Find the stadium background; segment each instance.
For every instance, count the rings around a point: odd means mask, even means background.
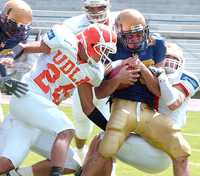
[[[134,0],[111,0],[111,9],[114,11],[120,10],[126,8],[135,8],[139,10],[144,14],[147,19],[151,31],[160,33],[164,36],[170,41],[177,43],[184,51],[184,55],[186,59],[186,70],[190,70],[194,73],[200,78],[200,0]],[[56,23],[61,23],[65,19],[78,14],[81,14],[83,11],[81,0],[26,0],[31,6],[33,10],[33,29],[32,33],[35,34],[40,30],[44,32],[49,29],[52,25]],[[0,0],[0,10],[3,4],[7,0]],[[200,97],[200,92],[197,96]]]
[[[200,0],[127,0],[112,0],[112,10],[114,11],[126,8],[135,8],[141,11],[147,19],[150,26],[151,31],[160,33],[168,39],[168,41],[173,41],[183,48],[185,59],[186,57],[186,69],[195,73],[200,78]],[[31,6],[33,10],[33,28],[32,36],[40,30],[44,32],[50,28],[54,23],[61,23],[65,19],[83,12],[81,5],[81,1],[77,0],[26,0]],[[200,130],[198,126],[200,123],[200,112],[188,112],[188,123],[183,132],[191,144],[193,149],[190,161],[190,167],[192,172],[191,176],[200,176]],[[128,176],[132,175],[143,176],[147,176],[149,175],[138,171],[119,162],[117,169],[118,176]],[[32,152],[23,164],[25,166],[42,158],[34,154]],[[200,111],[200,105],[199,100],[194,100],[190,107],[191,110]],[[71,109],[67,106],[71,105],[69,100],[62,109],[71,117]],[[172,175],[172,170],[168,168],[168,171],[157,175],[168,176]],[[8,106],[4,104],[4,111],[6,115],[8,111]],[[4,0],[0,0],[0,10],[3,3],[7,1]],[[200,92],[194,97],[196,98],[200,98]],[[6,103],[7,99],[6,97],[4,100],[0,100]]]

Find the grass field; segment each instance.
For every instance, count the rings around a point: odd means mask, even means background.
[[[186,138],[188,140],[192,147],[192,155],[190,158],[190,164],[191,176],[200,176],[200,126],[199,128],[200,120],[200,112],[189,112],[188,115],[187,124],[183,131]],[[119,161],[117,161],[117,176],[149,176],[152,174],[147,174],[137,170],[131,167],[126,165]],[[29,165],[34,163],[42,159],[43,158],[36,154],[31,152],[23,163],[23,166]],[[172,169],[171,167],[167,170],[159,174],[154,174],[152,175],[161,176],[172,176]],[[72,120],[71,110],[70,108],[62,107],[61,108]],[[3,109],[5,114],[9,113],[8,112],[8,106],[4,104]],[[98,132],[97,127],[93,132],[93,134],[90,139]]]

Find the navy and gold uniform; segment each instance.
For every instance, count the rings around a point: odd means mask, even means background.
[[[32,20],[32,12],[31,8],[26,2],[19,0],[10,0],[5,3],[5,4],[2,10],[2,12],[0,12],[0,53],[2,50],[7,50],[8,53],[10,48],[11,49],[15,47],[18,43],[23,42],[25,41],[30,33],[31,26]],[[6,75],[6,71],[4,66],[2,64],[0,67],[0,73],[1,77]],[[4,56],[5,54],[6,51],[4,51]]]
[[[25,2],[21,0],[8,0],[4,5],[2,9],[2,11],[0,11],[0,62],[6,58],[8,58],[4,56],[10,56],[11,50],[21,42],[24,42],[27,38],[30,32],[30,26],[32,22],[32,11],[30,6]],[[0,86],[1,92],[3,88],[4,89],[4,93],[11,94],[21,93],[29,89],[26,89],[26,85],[24,85],[20,82],[13,79],[8,76],[5,75],[7,75],[5,66],[2,64],[0,64]],[[3,115],[1,112],[1,106],[0,108],[0,124],[3,120]]]
[[[172,120],[168,117],[158,113],[153,110],[154,102],[154,96],[140,80],[127,88],[115,91],[112,96],[111,115],[108,123],[106,127],[105,134],[99,147],[99,151],[101,155],[107,158],[115,156],[118,151],[130,132],[134,132],[142,137],[154,146],[166,152],[174,159],[181,157],[186,157],[190,155],[190,147],[186,140],[183,137],[181,133],[181,129],[177,126],[173,124]],[[132,53],[138,53],[140,59],[146,67],[158,64],[164,60],[166,51],[165,42],[158,36],[148,36],[148,28],[145,23],[145,19],[141,13],[135,10],[126,9],[118,14],[116,25],[118,34],[117,53],[111,56],[110,57],[114,60],[126,59],[132,56]],[[153,81],[152,84],[156,84]]]
[[[20,36],[17,36],[16,38],[16,36],[8,38],[4,33],[1,28],[1,25],[0,27],[0,51],[7,49],[10,49],[14,47],[19,43],[21,42],[25,42],[25,41],[24,37]],[[0,64],[0,76],[4,77],[5,75],[6,77],[6,70],[4,65]]]
[[[155,106],[154,105],[154,95],[148,90],[146,86],[139,81],[135,83],[135,84],[124,89],[115,91],[112,97],[135,101],[139,102],[143,102],[147,104],[151,107]],[[154,40],[154,44],[150,45],[147,49],[138,53],[140,59],[147,67],[151,65],[154,65],[158,63],[162,62],[165,56],[165,51],[166,49],[164,41],[160,36],[156,37],[155,35]],[[124,47],[120,41],[118,39],[117,48],[117,53],[113,55],[109,55],[113,62],[114,61],[124,59],[131,57],[133,53]]]

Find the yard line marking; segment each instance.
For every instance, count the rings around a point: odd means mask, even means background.
[[[192,148],[192,151],[196,152],[200,152],[200,149]]]
[[[196,137],[200,137],[200,133],[183,133],[183,135],[188,136]]]
[[[189,162],[189,164],[193,166],[200,167],[200,163]]]
[[[187,118],[199,118],[199,116],[197,115],[195,116],[190,116]],[[191,112],[196,112],[200,113],[200,111],[188,111]],[[188,115],[187,114],[187,116],[188,116]]]

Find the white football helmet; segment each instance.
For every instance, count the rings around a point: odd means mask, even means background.
[[[177,45],[173,43],[167,43],[167,47],[166,45],[167,50],[164,63],[164,68],[170,82],[173,83],[179,78],[181,74],[183,69],[184,69],[184,60],[185,62],[183,55],[182,49]]]
[[[92,23],[105,23],[107,21],[109,12],[110,10],[110,0],[83,0],[84,5],[84,9],[86,12],[88,20]]]

